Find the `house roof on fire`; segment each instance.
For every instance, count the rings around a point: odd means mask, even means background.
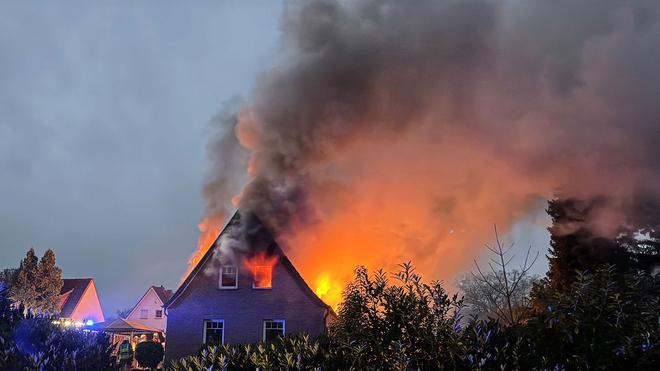
[[[274,239],[272,234],[254,213],[245,213],[238,209],[225,226],[214,242],[169,300],[162,307],[167,308],[174,303],[187,288],[190,283],[214,253],[215,249],[219,247],[219,242],[222,237],[230,232],[231,227],[238,226],[244,227],[241,231],[250,230],[259,230],[258,234],[262,237],[266,237],[269,241],[265,249],[268,253],[278,256],[278,261],[289,271],[304,293],[320,306],[327,308],[332,311],[331,307],[321,300],[307,284],[280,247]]]
[[[91,278],[78,278],[74,279],[63,279],[63,285],[60,294],[60,301],[59,303],[60,315],[65,318],[70,317],[75,310],[88,287],[92,283],[93,279]]]

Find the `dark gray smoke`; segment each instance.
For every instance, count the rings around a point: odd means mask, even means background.
[[[398,259],[402,250],[426,260],[429,267],[467,261],[473,254],[453,251],[479,247],[495,222],[504,229],[543,204],[542,200],[560,192],[563,196],[581,198],[603,196],[610,200],[590,226],[600,235],[610,235],[618,224],[641,211],[636,205],[658,204],[660,200],[660,47],[660,2],[654,1],[426,1],[365,0],[287,2],[281,20],[281,54],[274,67],[260,75],[251,96],[238,108],[239,114],[217,122],[220,134],[213,139],[213,166],[205,193],[209,216],[223,215],[241,180],[240,207],[252,210],[295,247],[301,243],[296,236],[307,233],[304,249],[329,245],[323,241],[335,236],[337,250],[356,248],[343,246],[352,230],[362,238],[359,249],[376,249],[388,259]],[[364,256],[347,255],[346,265]],[[339,237],[338,224],[349,230]],[[316,251],[315,257],[331,257]]]

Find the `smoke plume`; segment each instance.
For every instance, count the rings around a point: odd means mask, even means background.
[[[348,279],[355,265],[386,266],[411,259],[422,272],[433,277],[448,277],[465,268],[490,235],[493,222],[503,230],[544,205],[544,200],[556,194],[578,198],[604,196],[610,201],[589,224],[597,234],[607,236],[624,220],[630,220],[646,201],[657,204],[660,190],[660,72],[660,4],[654,1],[423,1],[367,0],[287,2],[281,19],[281,46],[278,62],[259,76],[251,95],[215,120],[217,133],[210,143],[212,166],[204,192],[211,229],[216,230],[235,206],[255,212],[275,233],[311,285],[322,276],[340,285]]]

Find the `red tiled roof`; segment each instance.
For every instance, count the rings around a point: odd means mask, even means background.
[[[59,306],[60,316],[65,318],[70,317],[81,299],[85,291],[92,281],[92,278],[79,278],[77,279],[63,279],[63,285],[60,294],[60,304]]]
[[[174,294],[172,290],[168,290],[166,289],[162,286],[152,286],[155,292],[158,296],[163,304],[169,301],[169,300],[173,295]]]

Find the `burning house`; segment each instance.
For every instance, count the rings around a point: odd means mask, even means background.
[[[240,343],[251,343],[270,340],[278,336],[302,332],[315,336],[325,332],[327,322],[335,315],[330,306],[323,302],[306,283],[263,224],[253,214],[237,212],[226,225],[216,240],[197,263],[171,298],[165,304],[168,334],[165,359],[169,360],[196,353],[203,344]]]

